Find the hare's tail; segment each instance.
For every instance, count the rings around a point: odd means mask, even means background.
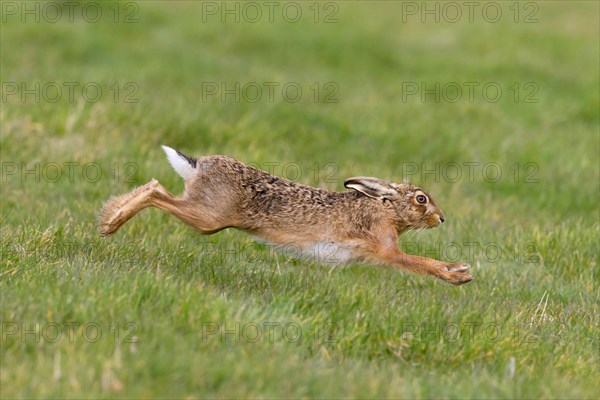
[[[171,165],[178,174],[185,180],[190,179],[195,173],[197,163],[196,159],[189,157],[178,151],[169,147],[163,145],[162,148],[165,152],[168,160]]]

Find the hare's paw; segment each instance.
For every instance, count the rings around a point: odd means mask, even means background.
[[[449,279],[447,279],[448,282],[453,284],[456,285],[461,285],[469,282],[473,280],[473,276],[464,272],[450,272],[449,275]]]
[[[455,285],[461,285],[470,282],[474,278],[469,274],[465,272],[470,268],[470,265],[466,263],[454,263],[452,264],[448,264],[444,267],[446,271],[445,272],[442,277],[444,280]]]

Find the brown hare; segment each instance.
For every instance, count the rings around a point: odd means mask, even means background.
[[[430,275],[459,286],[474,279],[466,272],[470,266],[464,263],[450,263],[404,253],[397,246],[397,237],[407,230],[438,227],[444,220],[444,214],[429,195],[421,189],[408,183],[391,183],[374,177],[355,177],[345,180],[345,187],[354,190],[347,192],[334,192],[295,183],[246,165],[229,157],[217,155],[194,159],[163,145],[170,164],[185,181],[185,193],[181,196],[173,196],[155,179],[127,194],[110,198],[99,213],[99,229],[102,236],[112,235],[126,222],[146,207],[153,206],[173,214],[202,234],[210,235],[227,228],[238,228],[274,245],[299,249],[302,254],[315,256],[320,259],[319,254],[326,253],[327,262],[342,263],[359,262]]]

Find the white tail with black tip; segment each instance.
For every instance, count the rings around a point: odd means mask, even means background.
[[[184,155],[178,151],[167,146],[162,145],[162,149],[165,151],[168,160],[171,165],[174,169],[183,179],[187,181],[195,174],[196,160],[188,157]]]

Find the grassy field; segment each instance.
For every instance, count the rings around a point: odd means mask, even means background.
[[[2,336],[0,370],[1,398],[185,397],[190,398],[356,397],[423,398],[596,398],[600,397],[599,184],[599,6],[597,2],[495,2],[475,9],[471,18],[463,2],[460,16],[445,3],[430,2],[434,15],[424,13],[422,2],[275,2],[272,11],[262,3],[141,1],[136,3],[52,3],[22,2],[2,2],[1,47],[1,260],[0,279]],[[406,234],[399,244],[411,253],[472,263],[475,281],[459,288],[431,279],[360,265],[335,268],[282,255],[234,230],[207,237],[197,235],[173,217],[156,210],[145,211],[108,240],[97,236],[96,215],[104,200],[155,178],[176,194],[184,184],[168,164],[159,146],[163,143],[193,155],[226,154],[299,182],[341,191],[346,176],[369,175],[423,185],[443,208],[448,221],[437,229]]]

